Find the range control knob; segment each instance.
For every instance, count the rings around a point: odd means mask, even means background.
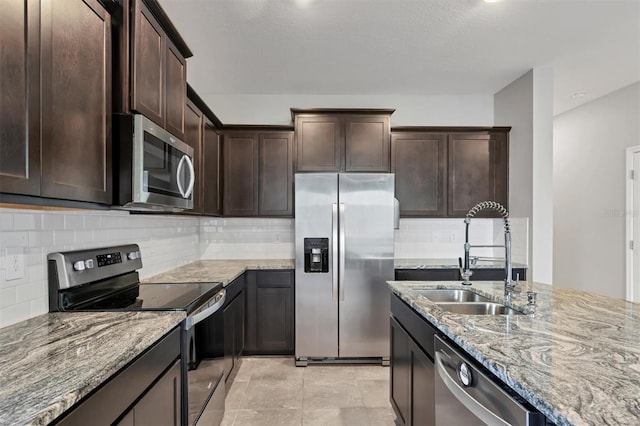
[[[86,260],[85,261],[85,267],[88,269],[93,269],[95,266],[93,259],[88,259]]]
[[[136,254],[137,259],[141,259],[141,253],[139,250],[135,252]]]
[[[131,252],[127,254],[127,258],[130,260],[134,260],[137,259],[137,255],[136,252]]]
[[[73,269],[76,271],[84,271],[85,269],[85,262],[81,260],[82,261],[76,261],[73,265]]]

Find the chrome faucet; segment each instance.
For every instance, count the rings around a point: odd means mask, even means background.
[[[462,263],[462,259],[459,259],[461,274],[463,280],[462,285],[471,285],[470,278],[473,273],[470,268],[470,248],[489,248],[504,247],[505,251],[505,276],[504,280],[506,293],[516,290],[515,286],[512,282],[511,240],[509,218],[508,220],[509,212],[500,204],[493,201],[483,201],[474,206],[467,214],[464,220],[465,224],[465,241],[464,248],[465,254],[463,267]],[[469,226],[471,219],[479,212],[487,209],[491,209],[496,211],[500,214],[504,221],[504,245],[471,245],[469,242]]]

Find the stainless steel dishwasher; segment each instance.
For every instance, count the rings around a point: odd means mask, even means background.
[[[490,377],[490,373],[482,371],[471,361],[438,336],[435,336],[435,405],[436,425],[463,426],[483,424],[492,425],[506,425],[541,426],[545,425],[545,417],[517,395],[504,389],[496,380]]]

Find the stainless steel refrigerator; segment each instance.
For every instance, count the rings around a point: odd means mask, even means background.
[[[378,358],[387,365],[389,357],[389,292],[386,281],[394,279],[394,175],[377,173],[309,173],[295,175],[295,234],[296,268],[295,277],[296,321],[295,350],[296,364],[302,366],[311,361]]]

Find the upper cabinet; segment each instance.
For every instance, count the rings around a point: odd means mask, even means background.
[[[390,129],[390,116],[395,110],[376,110],[372,109],[360,110],[336,109],[291,109],[295,128],[296,172],[390,172],[390,151],[389,147]]]
[[[225,131],[223,148],[224,156],[223,165],[224,171],[223,212],[225,216],[260,216],[293,217],[293,135],[291,131],[259,130],[248,128]]]
[[[185,139],[187,89],[186,74],[186,58],[193,55],[157,1],[151,0],[122,0],[122,14],[119,18],[118,55],[117,80],[123,84],[116,95],[117,104],[116,109],[123,112],[135,111],[141,113],[180,139]]]
[[[470,209],[478,203],[486,200],[495,201],[507,207],[508,193],[507,183],[508,179],[507,133],[490,131],[481,133],[454,133],[449,135],[448,144],[448,215],[456,217],[465,216]]]
[[[213,123],[211,118],[217,119],[202,100],[189,85],[188,87],[188,99],[185,109],[185,136],[184,141],[194,149],[194,168],[196,176],[193,193],[194,206],[192,210],[184,212],[199,214],[219,216],[222,212],[220,179],[221,167],[221,139],[218,129]]]
[[[476,129],[418,128],[394,128],[391,140],[392,163],[391,170],[395,174],[396,196],[400,204],[400,213],[402,217],[463,217],[476,203],[487,200],[496,201],[507,207],[508,197],[508,128]],[[481,216],[492,217],[494,212],[482,212]]]
[[[40,12],[38,3],[25,0],[3,0],[0,16],[0,105],[0,192],[29,195],[40,195],[40,190],[40,124],[40,24],[39,20]]]
[[[391,138],[391,172],[395,174],[395,197],[400,201],[400,214],[405,217],[418,217],[429,216],[440,217],[446,214],[446,146],[447,135],[440,133],[413,133],[394,133]]]
[[[111,83],[111,16],[97,0],[42,1],[9,0],[3,3],[3,11],[0,15],[1,73],[0,86],[0,192],[112,204],[111,139],[112,88]]]

